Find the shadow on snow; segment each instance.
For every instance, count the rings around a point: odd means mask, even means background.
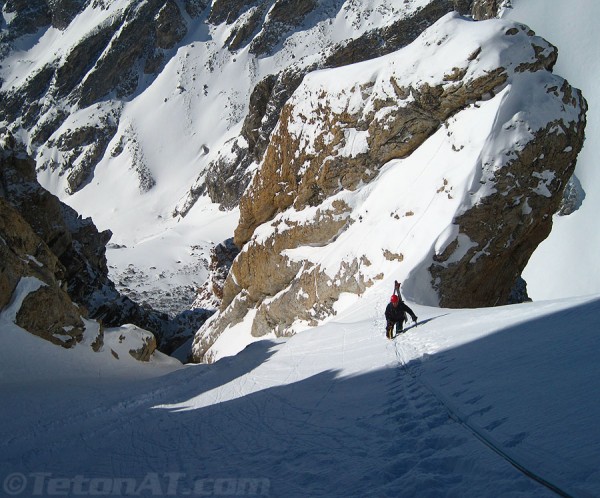
[[[529,468],[573,494],[600,494],[600,431],[596,422],[600,417],[598,352],[600,348],[600,299],[566,310],[510,327],[464,345],[396,366],[345,378],[337,370],[327,370],[299,381],[242,395],[244,375],[253,381],[251,372],[270,358],[276,344],[267,340],[254,343],[238,355],[210,365],[192,366],[152,381],[153,394],[140,399],[135,410],[123,410],[107,418],[106,425],[78,435],[73,442],[51,445],[21,454],[5,452],[1,461],[2,470],[77,475],[143,477],[149,473],[181,473],[181,489],[191,490],[199,479],[256,478],[267,479],[271,496],[480,496],[491,495],[552,496],[547,489],[520,473],[470,434],[464,424],[474,427]],[[220,402],[218,389],[237,379],[238,397]],[[203,405],[194,405],[193,398],[213,390],[215,398]],[[401,347],[423,331],[416,329],[404,334],[394,347]],[[433,317],[419,323],[432,331]]]

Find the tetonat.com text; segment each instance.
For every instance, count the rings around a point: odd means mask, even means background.
[[[123,497],[134,496],[268,496],[270,492],[270,480],[266,478],[210,478],[188,479],[188,475],[183,473],[150,473],[140,477],[89,477],[81,474],[71,477],[57,476],[51,473],[41,472],[25,474],[17,472],[4,477],[2,490],[5,496],[119,496]]]

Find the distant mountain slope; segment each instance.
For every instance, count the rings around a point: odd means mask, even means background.
[[[386,0],[353,1],[218,1],[211,3],[202,0],[168,1],[119,0],[96,2],[49,2],[39,0],[33,3],[4,2],[2,10],[0,89],[0,123],[35,155],[40,183],[103,229],[112,230],[114,247],[127,247],[127,255],[109,248],[112,276],[122,290],[172,314],[188,308],[193,299],[193,288],[201,285],[207,274],[203,261],[208,261],[210,246],[232,236],[235,221],[229,222],[216,240],[197,228],[209,217],[218,217],[211,202],[234,210],[268,144],[268,138],[277,122],[281,108],[308,71],[324,67],[334,67],[382,55],[409,43],[425,28],[456,7],[467,15],[472,7],[468,1],[417,0],[400,4]],[[171,247],[178,247],[176,259],[167,256],[138,268],[132,280],[130,264],[148,260],[145,255],[164,251],[150,242],[170,230]],[[184,266],[194,272],[196,277],[182,275]],[[197,233],[191,241],[181,233]]]
[[[241,158],[229,169],[228,183],[216,178],[225,158],[223,143],[238,133],[246,117],[242,138],[259,143],[247,143],[249,159],[261,157],[254,149],[264,150],[264,142],[277,119],[278,111],[306,72],[317,67],[344,65],[388,52],[416,37],[423,28],[454,8],[454,2],[421,0],[398,6],[386,0],[363,2],[268,1],[226,2],[192,2],[118,0],[97,2],[39,4],[35,26],[23,23],[33,10],[11,2],[5,6],[2,52],[0,121],[35,153],[43,184],[62,197],[78,193],[69,202],[92,215],[102,227],[109,222],[105,207],[87,206],[83,198],[113,194],[113,208],[133,224],[140,219],[133,206],[165,217],[189,211],[197,191],[206,192],[217,202],[234,206],[250,178],[244,172],[250,161]],[[261,112],[249,99],[258,84],[267,76],[278,78]],[[118,190],[104,177],[119,177],[124,184]],[[263,119],[260,130],[253,130],[250,122]],[[126,230],[115,229],[117,237],[127,238]],[[182,192],[191,187],[192,193],[182,199]],[[207,172],[211,172],[208,186],[204,185]],[[233,176],[239,185],[230,185]]]

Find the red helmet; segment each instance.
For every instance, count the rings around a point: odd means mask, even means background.
[[[391,296],[391,303],[395,304],[398,303],[399,299],[397,295],[395,294]]]

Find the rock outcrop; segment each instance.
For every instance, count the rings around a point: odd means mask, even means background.
[[[510,6],[510,0],[473,0],[472,13],[474,19],[479,20],[491,19],[497,17],[502,9]]]
[[[353,243],[355,257],[325,264],[303,254],[312,254],[309,248],[333,246],[339,238],[350,244],[352,225],[361,221],[351,206],[357,202],[352,193],[376,180],[384,166],[410,157],[429,137],[448,126],[453,116],[492,100],[498,106],[496,122],[471,173],[474,179],[452,221],[443,243],[432,241],[433,252],[423,256],[432,263],[415,269],[412,276],[428,283],[442,306],[466,307],[505,304],[532,251],[547,235],[583,142],[586,104],[580,92],[551,72],[557,57],[556,49],[523,25],[495,20],[484,26],[454,14],[444,17],[405,49],[364,65],[309,74],[283,108],[257,172],[240,200],[240,218],[234,241],[242,250],[233,263],[224,287],[220,313],[197,334],[194,349],[197,359],[210,360],[210,346],[225,329],[250,316],[254,336],[291,334],[298,323],[313,323],[334,312],[334,304],[343,292],[361,293],[384,275],[372,265],[372,252]],[[447,180],[438,191],[454,199]],[[465,144],[452,144],[452,150],[460,153]],[[391,259],[402,261],[403,255],[392,255]]]
[[[56,334],[72,337],[61,341],[68,346],[81,339],[84,326],[79,317],[97,319],[105,326],[113,327],[128,323],[134,324],[155,334],[162,351],[170,352],[191,336],[211,313],[205,310],[185,312],[174,318],[144,307],[119,293],[108,276],[106,246],[111,236],[110,231],[99,232],[90,218],[84,219],[56,197],[41,187],[36,178],[34,161],[19,149],[13,137],[6,134],[0,154],[0,198],[2,202],[2,214],[3,262],[1,284],[0,308],[7,305],[21,278],[35,277],[43,284],[23,302],[16,323],[55,343]],[[59,334],[58,329],[69,331]]]
[[[434,256],[434,262],[429,269],[443,307],[482,307],[508,303],[514,283],[520,276],[534,250],[551,233],[552,217],[558,210],[563,198],[563,193],[574,171],[577,155],[583,146],[586,104],[580,92],[564,82],[561,86],[547,88],[565,106],[567,115],[571,112],[576,118],[571,121],[561,118],[552,120],[539,130],[532,130],[532,140],[513,151],[506,151],[510,158],[500,169],[492,158],[482,165],[483,177],[494,183],[494,192],[482,199],[454,220],[459,229],[458,234],[441,253]],[[464,250],[465,239],[469,241],[470,248]]]
[[[268,54],[276,44],[280,42],[284,36],[300,25],[306,15],[310,13],[317,5],[316,0],[272,0],[260,2],[252,1],[237,1],[217,0],[212,6],[209,21],[215,24],[227,23],[234,25],[225,44],[232,50],[237,50],[245,45],[250,45],[250,52],[258,56]]]
[[[3,150],[0,178],[3,188],[3,195],[18,211],[59,260],[65,269],[64,281],[68,286],[69,295],[77,302],[87,307],[92,314],[96,312],[101,293],[110,285],[107,277],[108,271],[105,254],[106,246],[112,234],[108,231],[99,232],[90,219],[83,219],[76,212],[40,186],[35,175],[35,164],[32,159],[17,151],[9,151]]]
[[[30,34],[35,33],[38,29],[47,25],[51,22],[52,16],[47,0],[9,0],[0,2],[3,11],[12,17],[9,30],[3,30],[0,34],[0,56],[7,51],[4,44],[13,40],[25,34]]]
[[[118,359],[123,355],[127,354],[139,361],[146,362],[150,360],[157,347],[156,339],[153,334],[132,324],[126,324],[118,329],[112,330],[107,330],[106,335],[111,348],[111,354]]]
[[[0,196],[0,311],[15,306],[13,320],[18,326],[55,344],[70,347],[82,340],[85,327],[82,318],[86,316],[86,311],[72,302],[66,291],[66,269],[50,249],[12,205]]]
[[[239,253],[238,247],[233,243],[233,239],[231,238],[221,243],[217,244],[211,251],[211,260],[208,268],[209,275],[205,282],[197,291],[197,296],[192,306],[193,309],[203,309],[214,310],[219,308],[223,300],[224,284],[233,262]]]

